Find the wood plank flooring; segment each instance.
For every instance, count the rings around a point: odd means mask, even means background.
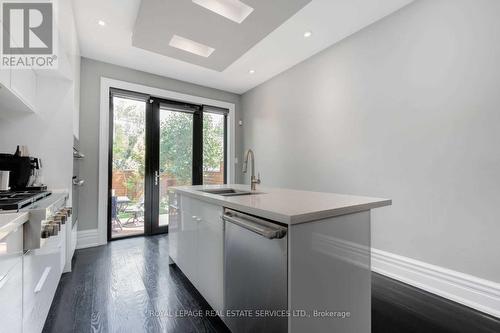
[[[159,236],[133,238],[115,241],[105,246],[80,250],[75,253],[73,272],[64,274],[61,279],[44,328],[44,332],[62,333],[67,332],[152,332],[229,332],[219,317],[173,317],[176,311],[210,310],[210,307],[177,267],[168,265],[168,235]],[[500,332],[500,320],[494,318],[396,281],[374,274],[372,281],[372,333],[389,333],[393,332],[416,333],[480,332],[496,333]]]

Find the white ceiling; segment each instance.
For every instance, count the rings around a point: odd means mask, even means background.
[[[224,70],[253,46],[265,37],[312,0],[274,0],[270,1],[254,0],[245,0],[245,4],[251,6],[254,10],[243,22],[239,24],[200,6],[189,0],[142,0],[133,33],[132,45],[143,49],[219,71]],[[168,44],[174,35],[180,36],[215,49],[213,53],[207,57],[196,55],[173,47]]]
[[[132,35],[141,0],[74,0],[75,12],[82,56],[206,86],[237,93],[243,93],[333,44],[412,2],[414,0],[314,0],[251,48],[222,72],[206,68],[132,46]],[[307,39],[303,37],[304,31],[312,31],[313,35]],[[99,19],[107,23],[104,27],[98,24]],[[248,74],[251,69],[255,70],[254,74]]]

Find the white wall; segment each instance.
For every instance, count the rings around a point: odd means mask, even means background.
[[[500,282],[500,228],[498,208],[500,204],[500,95],[498,91],[500,84],[500,0],[419,0],[243,95],[242,100],[244,127],[243,148],[255,148],[257,168],[265,185],[393,198],[393,206],[375,210],[373,214],[373,247],[494,281]]]

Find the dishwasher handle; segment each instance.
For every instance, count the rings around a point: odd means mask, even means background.
[[[221,218],[226,222],[232,223],[253,232],[262,236],[269,239],[279,239],[285,237],[287,229],[283,227],[275,226],[269,226],[270,222],[265,221],[261,221],[267,224],[265,225],[248,219],[230,215],[226,213]]]

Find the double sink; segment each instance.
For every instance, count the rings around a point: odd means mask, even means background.
[[[201,192],[227,197],[234,196],[240,196],[249,195],[262,194],[261,192],[257,192],[251,191],[241,190],[230,188],[220,188],[216,189],[211,189],[201,190]]]

